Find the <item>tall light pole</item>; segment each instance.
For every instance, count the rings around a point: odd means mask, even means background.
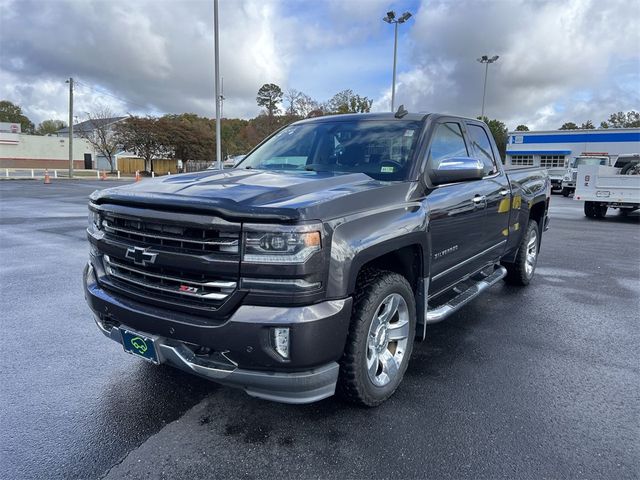
[[[394,24],[394,42],[393,65],[392,87],[391,110],[393,113],[395,105],[396,74],[397,52],[398,25],[406,22],[412,15],[411,13],[407,12],[403,13],[401,17],[397,18],[394,11],[389,11],[382,20],[390,24]]]
[[[484,118],[485,101],[486,95],[487,78],[488,72],[488,65],[497,61],[499,57],[498,55],[494,55],[494,56],[490,58],[486,55],[484,55],[476,60],[479,62],[485,64],[485,70],[484,83],[483,94],[482,105],[481,118]]]
[[[69,84],[69,126],[68,130],[69,152],[69,178],[73,178],[73,123],[74,119],[73,110],[73,91],[74,82],[73,78],[70,78],[65,82]]]
[[[216,118],[216,165],[217,169],[222,169],[221,148],[221,118],[220,105],[221,101],[220,94],[219,56],[219,45],[218,22],[218,0],[214,0],[214,39],[215,47],[214,45],[215,69],[215,96]]]

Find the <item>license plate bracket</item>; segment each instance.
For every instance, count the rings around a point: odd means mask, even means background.
[[[155,338],[133,331],[121,328],[120,331],[122,338],[122,344],[125,352],[144,359],[155,364],[159,364]]]

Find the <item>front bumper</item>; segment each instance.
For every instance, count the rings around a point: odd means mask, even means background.
[[[85,268],[84,281],[85,297],[95,316],[95,320],[102,333],[116,342],[122,343],[120,328],[127,328],[152,337],[157,347],[159,361],[223,384],[242,388],[250,395],[270,400],[291,403],[309,403],[334,395],[339,367],[337,362],[344,351],[352,303],[352,298],[329,301],[313,305],[290,308],[242,305],[224,323],[218,324],[202,321],[198,322],[173,313],[116,296],[99,285],[90,264]],[[284,360],[277,355],[272,345],[270,332],[272,327],[290,327],[290,359]]]

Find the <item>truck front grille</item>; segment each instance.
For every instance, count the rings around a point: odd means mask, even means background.
[[[166,308],[197,316],[208,317],[208,321],[217,321],[233,310],[242,297],[238,289],[240,262],[240,239],[241,225],[214,216],[123,207],[105,205],[99,209],[100,236],[96,240],[95,246],[101,256],[104,273],[99,280],[112,292],[158,308]]]
[[[226,231],[221,228],[212,229],[208,228],[196,228],[188,226],[163,224],[150,221],[110,215],[105,215],[102,221],[102,226],[108,238],[128,244],[149,247],[159,250],[172,251],[196,254],[218,253],[239,254],[239,232],[231,230]]]
[[[104,255],[104,262],[105,269],[108,275],[120,281],[145,290],[149,290],[162,295],[168,295],[174,298],[193,300],[200,302],[212,301],[218,303],[226,299],[238,287],[236,282],[201,277],[197,279],[188,276],[181,272],[173,272],[174,276],[169,273],[165,273],[166,268],[161,268],[154,272],[147,267],[134,266],[122,260],[116,261],[108,255]]]

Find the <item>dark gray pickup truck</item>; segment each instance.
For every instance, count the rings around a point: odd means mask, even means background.
[[[476,120],[436,114],[412,114],[396,113],[330,116],[300,121],[283,128],[260,144],[235,169],[169,176],[96,192],[90,197],[88,237],[91,257],[84,273],[85,295],[100,330],[130,353],[157,364],[166,363],[266,399],[292,403],[313,402],[338,393],[355,402],[371,406],[381,403],[396,390],[408,365],[414,341],[426,338],[428,324],[441,321],[499,280],[525,286],[532,280],[543,233],[548,223],[550,183],[546,170],[534,168],[505,172],[487,125]]]

